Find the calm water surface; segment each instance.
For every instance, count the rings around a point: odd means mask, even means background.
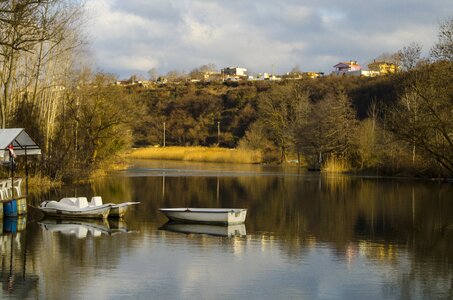
[[[45,199],[58,199],[65,196],[86,196],[101,195],[106,202],[141,201],[140,205],[130,210],[123,221],[96,222],[40,220],[40,215],[30,208],[27,218],[4,220],[0,238],[1,260],[1,298],[60,299],[233,299],[453,299],[453,185],[428,182],[319,175],[286,168],[169,162],[136,161],[131,169],[97,181],[91,185],[68,187],[28,199],[35,206]],[[206,226],[164,226],[166,218],[157,210],[161,207],[239,207],[249,209],[245,226],[226,227]]]

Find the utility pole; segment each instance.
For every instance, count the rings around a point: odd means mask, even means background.
[[[163,147],[167,146],[166,145],[166,124],[167,123],[163,122]]]
[[[217,144],[219,147],[220,143],[220,121],[218,121],[217,124]]]

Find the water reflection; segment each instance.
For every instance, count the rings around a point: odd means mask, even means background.
[[[187,234],[205,234],[214,236],[235,237],[240,237],[246,235],[246,229],[244,224],[232,225],[224,226],[216,225],[194,224],[185,224],[179,223],[169,222],[160,227],[159,229],[162,230]]]
[[[118,273],[125,273],[145,286],[130,293],[136,297],[153,291],[160,291],[162,298],[220,298],[245,297],[253,286],[255,298],[374,298],[452,298],[453,254],[453,186],[430,182],[330,176],[264,166],[243,166],[165,163],[143,161],[129,171],[76,188],[79,194],[86,196],[99,195],[108,200],[127,201],[141,201],[139,209],[129,211],[126,217],[128,227],[136,229],[137,235],[120,235],[118,240],[106,235],[93,239],[80,240],[62,235],[56,236],[43,233],[39,242],[44,249],[52,249],[59,265],[64,264],[89,278],[109,265],[109,270],[118,268]],[[241,238],[224,239],[209,235],[214,231],[204,228],[170,227],[157,228],[167,220],[159,211],[159,207],[241,207],[249,209],[243,233],[241,228],[236,232]],[[74,194],[74,187],[68,187],[46,197],[60,198]],[[52,278],[53,262],[46,262],[43,274]],[[216,234],[229,237],[230,233],[223,228]],[[133,267],[129,268],[124,265],[125,255]],[[137,268],[146,279],[134,276]],[[167,231],[204,234],[172,234]],[[198,294],[194,291],[212,291],[212,293]],[[227,271],[221,274],[214,273],[220,268]],[[162,274],[151,270],[170,270]]]
[[[58,233],[64,235],[74,236],[80,239],[88,238],[88,236],[99,237],[102,235],[109,235],[117,233],[125,233],[130,232],[125,221],[120,219],[112,220],[83,219],[79,220],[73,219],[69,220],[59,219],[42,219],[39,223],[42,229],[51,233]]]
[[[30,273],[27,269],[27,248],[25,228],[26,228],[27,220],[26,216],[19,216],[21,217],[9,218],[5,218],[2,223],[3,225],[3,232],[0,236],[1,268],[0,280],[2,285],[2,289],[0,294],[0,298],[12,297],[21,299],[30,298],[38,298],[36,293],[39,278],[36,274]]]

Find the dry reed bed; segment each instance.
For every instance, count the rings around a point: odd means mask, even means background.
[[[129,157],[143,159],[175,160],[188,161],[208,162],[229,163],[242,163],[246,164],[261,163],[262,159],[261,153],[258,151],[235,149],[199,147],[150,147],[146,148],[142,148],[134,149]]]
[[[332,156],[327,159],[327,161],[323,164],[322,169],[322,171],[328,173],[344,173],[352,170],[352,168],[350,164],[346,159],[333,156]]]

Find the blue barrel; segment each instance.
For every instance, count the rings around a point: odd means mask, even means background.
[[[6,233],[15,233],[17,232],[17,228],[18,220],[17,218],[5,218],[4,221],[3,228],[3,232]]]
[[[6,202],[3,204],[4,212],[4,216],[7,217],[18,217],[17,204],[16,200],[11,200],[13,201]]]

